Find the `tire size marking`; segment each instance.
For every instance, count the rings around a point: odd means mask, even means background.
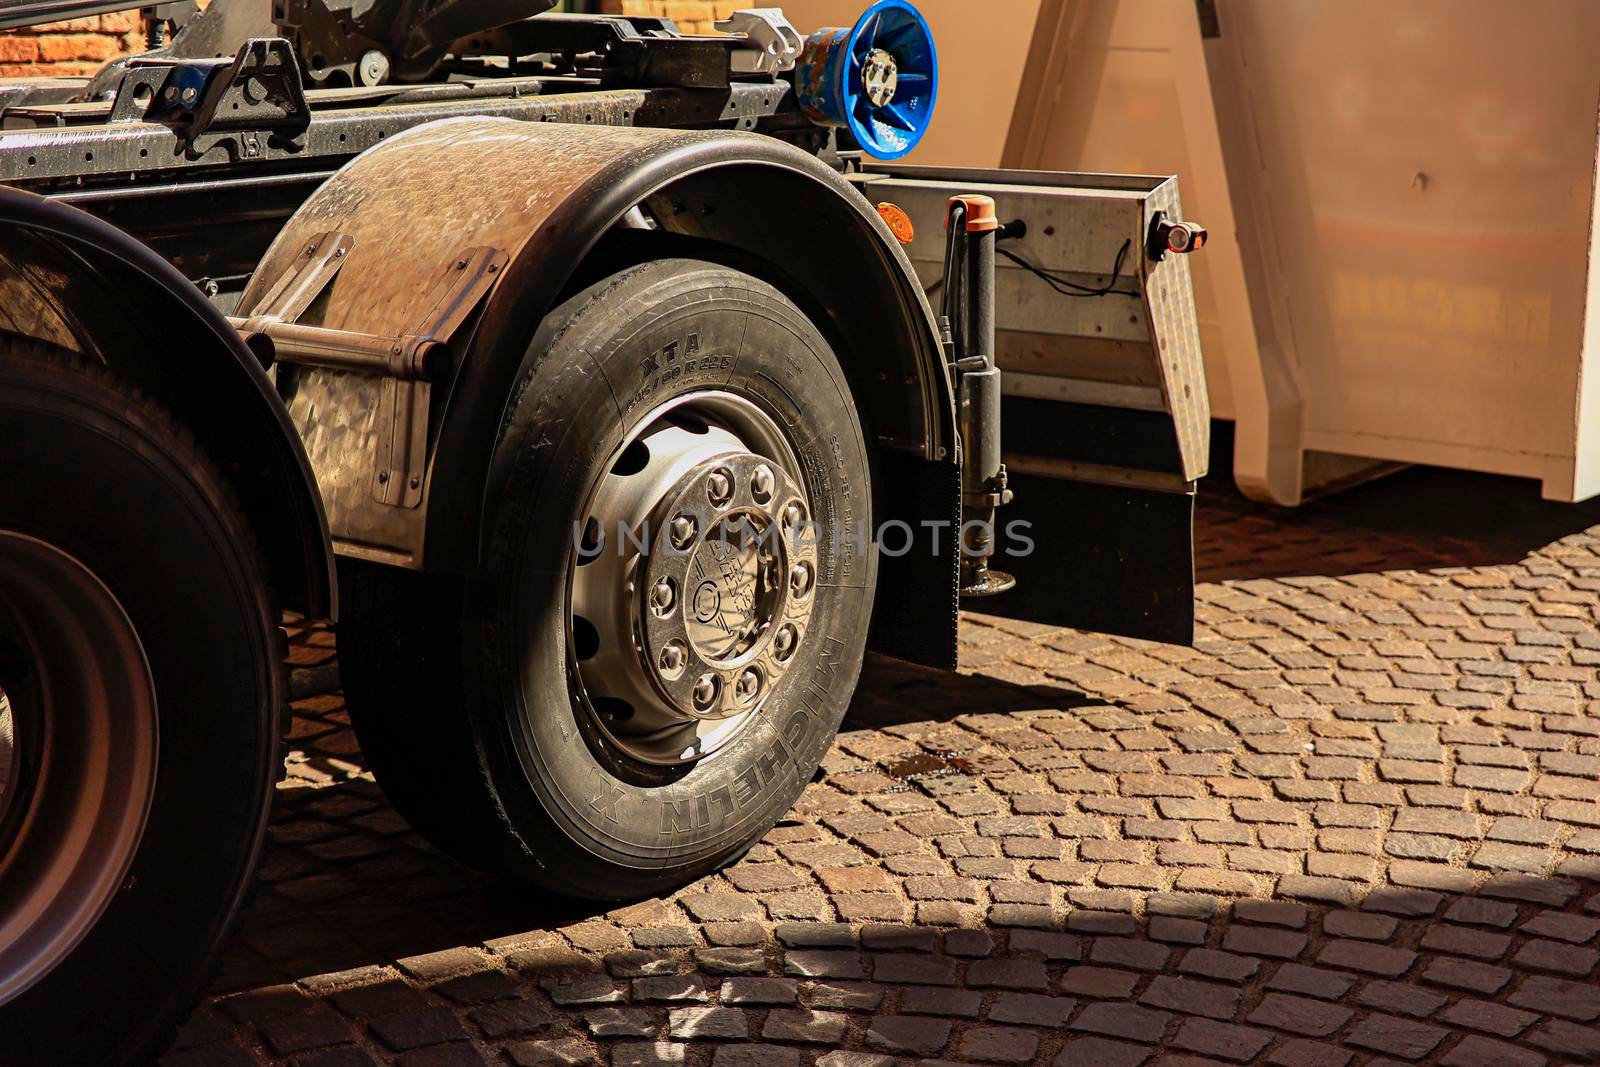
[[[820,525],[819,552],[819,585],[850,585],[854,575],[858,549],[864,551],[865,545],[856,542],[863,537],[850,502],[851,487],[842,444],[836,433],[825,442],[817,441],[807,446],[799,457],[813,495],[813,517]],[[841,509],[838,502],[841,497],[845,502]]]
[[[625,416],[654,397],[665,388],[682,379],[732,370],[733,357],[725,353],[701,354],[701,341],[697,332],[689,332],[684,337],[674,339],[655,349],[638,361],[644,379],[622,410]]]
[[[841,584],[849,584],[854,574],[856,557],[856,540],[859,533],[853,508],[850,502],[852,498],[852,489],[850,481],[850,471],[845,459],[843,446],[837,433],[830,435],[830,443],[840,487],[840,497],[844,503],[842,508],[838,510],[837,520],[840,524],[841,547],[839,565],[839,579]]]

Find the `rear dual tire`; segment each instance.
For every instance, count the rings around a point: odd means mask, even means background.
[[[0,336],[0,658],[0,688],[7,694],[12,738],[0,807],[0,1065],[136,1063],[157,1052],[202,989],[251,884],[276,781],[282,771],[280,635],[262,561],[223,477],[173,420],[103,368],[29,341]]]
[[[358,564],[347,567],[340,649],[347,699],[364,754],[400,812],[436,844],[469,863],[566,895],[622,901],[671,889],[739,857],[793,805],[833,739],[859,675],[875,579],[866,442],[845,375],[826,341],[793,303],[765,282],[721,266],[693,260],[663,260],[621,271],[574,296],[546,320],[529,349],[499,438],[491,475],[487,547],[481,569],[462,580],[422,576]],[[575,536],[599,517],[607,483],[643,469],[626,450],[686,437],[680,426],[729,441],[726,465],[694,468],[747,472],[769,465],[819,525],[813,551],[790,539],[714,590],[681,610],[707,610],[733,643],[713,648],[705,629],[657,631],[643,589],[617,590],[617,626],[584,617],[613,610],[602,589],[575,596]],[[696,675],[714,676],[721,696],[750,681],[749,712],[731,696],[704,719],[689,686],[662,683],[665,644],[677,644]],[[728,506],[768,522],[742,483]],[[775,586],[795,569],[813,568],[786,589]],[[687,738],[680,759],[660,737]]]

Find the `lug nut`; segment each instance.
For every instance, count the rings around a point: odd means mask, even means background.
[[[697,528],[694,518],[687,515],[679,515],[672,520],[669,531],[670,539],[673,547],[679,550],[686,550],[693,541]]]
[[[798,639],[798,634],[794,626],[786,624],[774,635],[774,652],[778,662],[786,662],[792,655],[796,647]]]
[[[731,500],[734,490],[733,478],[729,472],[723,469],[718,469],[709,476],[707,484],[708,496],[712,504],[718,507],[724,506]]]
[[[652,609],[657,616],[664,617],[671,613],[675,602],[675,588],[671,578],[662,578],[652,587],[650,599]]]
[[[715,675],[708,673],[701,676],[696,682],[692,692],[693,701],[697,710],[704,711],[709,709],[716,699],[719,686],[718,680]]]
[[[669,679],[675,678],[682,672],[686,659],[686,649],[680,641],[673,641],[662,648],[658,659],[658,663],[661,674]]]
[[[735,695],[740,703],[747,703],[753,700],[759,692],[761,680],[759,674],[753,669],[746,669],[737,679],[735,687]]]
[[[805,597],[812,589],[812,571],[810,565],[805,562],[798,562],[791,569],[789,579],[791,592],[797,597]]]
[[[784,530],[793,531],[804,520],[804,510],[798,501],[792,501],[784,508],[782,519]]]
[[[775,486],[775,476],[770,467],[763,465],[756,468],[752,476],[752,493],[757,503],[765,504],[771,499]]]

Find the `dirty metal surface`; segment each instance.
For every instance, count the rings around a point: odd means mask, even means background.
[[[301,323],[380,336],[399,335],[415,329],[417,296],[455,267],[465,246],[495,248],[510,260],[491,287],[474,340],[463,332],[462,365],[449,401],[462,409],[491,402],[497,418],[532,327],[584,252],[632,203],[684,172],[752,160],[825,188],[823,177],[839,180],[810,156],[766,137],[728,131],[677,131],[619,127],[603,129],[487,118],[459,118],[412,129],[356,160],[318,190],[279,235],[244,292],[238,315],[249,319],[266,292],[328,231],[346,235],[352,243],[345,264]],[[331,531],[339,542],[416,566],[423,558],[423,540],[436,481],[431,470],[423,478],[421,508],[405,515],[375,510],[361,484],[369,475],[381,383],[348,380],[334,372],[293,376],[284,391],[324,490]],[[854,196],[840,181],[838,196]]]
[[[417,331],[420,298],[453,272],[467,246],[494,248],[514,263],[555,214],[591,185],[606,185],[651,153],[708,135],[643,129],[606,129],[464,117],[408,131],[358,160],[321,187],[274,243],[241,299],[240,316],[246,318],[325,232],[338,232],[349,241],[348,255],[300,324],[385,336]],[[296,369],[281,382],[285,398],[317,475],[334,538],[346,548],[376,558],[417,562],[422,557],[427,495],[432,487],[419,454],[405,465],[423,484],[405,487],[407,508],[395,508],[374,497],[373,478],[392,469],[394,418],[382,414],[395,408],[394,386],[375,376],[320,369]],[[468,195],[464,182],[494,193]],[[459,348],[466,364],[467,334]]]
[[[337,106],[339,90],[308,94],[313,111],[310,126],[293,140],[252,131],[207,133],[189,143],[164,125],[140,122],[0,131],[0,182],[27,188],[61,179],[124,179],[130,174],[169,181],[181,177],[214,177],[231,169],[235,178],[249,180],[256,164],[327,169],[408,129],[446,117],[496,117],[522,121],[597,126],[663,126],[726,123],[732,128],[751,129],[759,118],[778,114],[792,90],[786,83],[740,83],[720,92],[671,89],[613,89],[541,94],[538,88],[503,79],[484,79],[481,94],[467,94],[457,85],[398,91],[368,106]]]
[[[631,128],[594,129],[560,124],[532,124],[476,117],[445,120],[405,132],[346,167],[311,198],[273,245],[242,298],[240,314],[247,318],[262,292],[320,232],[331,230],[348,235],[354,244],[344,267],[328,286],[325,302],[304,323],[377,334],[400,334],[413,326],[419,291],[430,290],[468,244],[500,248],[515,258],[553,213],[580,188],[630,166],[654,149],[705,135]]]

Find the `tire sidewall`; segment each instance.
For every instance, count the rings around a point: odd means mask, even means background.
[[[188,439],[99,372],[40,360],[17,360],[0,353],[0,465],[8,470],[7,491],[0,495],[0,526],[42,539],[79,559],[114,593],[138,634],[156,691],[160,733],[155,791],[145,829],[122,888],[79,946],[39,983],[0,1008],[0,1063],[131,1063],[161,1044],[177,1014],[193,1003],[244,897],[262,844],[273,788],[281,763],[276,626],[254,544],[223,487]]]
[[[583,889],[617,897],[647,892],[724,862],[746,848],[792,805],[827,751],[860,673],[875,576],[868,463],[863,433],[843,371],[823,338],[796,307],[771,286],[738,272],[704,262],[659,261],[612,277],[576,300],[579,307],[538,340],[497,455],[494,517],[486,569],[476,586],[484,680],[500,680],[486,706],[492,723],[484,745],[496,786],[509,809],[542,812],[559,838],[519,829],[529,858],[551,879],[585,878]],[[670,782],[637,785],[607,766],[607,753],[582,737],[584,711],[573,700],[566,643],[568,563],[591,489],[630,435],[661,405],[690,392],[729,391],[757,405],[782,429],[796,455],[817,522],[844,537],[820,537],[817,600],[804,642],[759,714],[726,745]]]

